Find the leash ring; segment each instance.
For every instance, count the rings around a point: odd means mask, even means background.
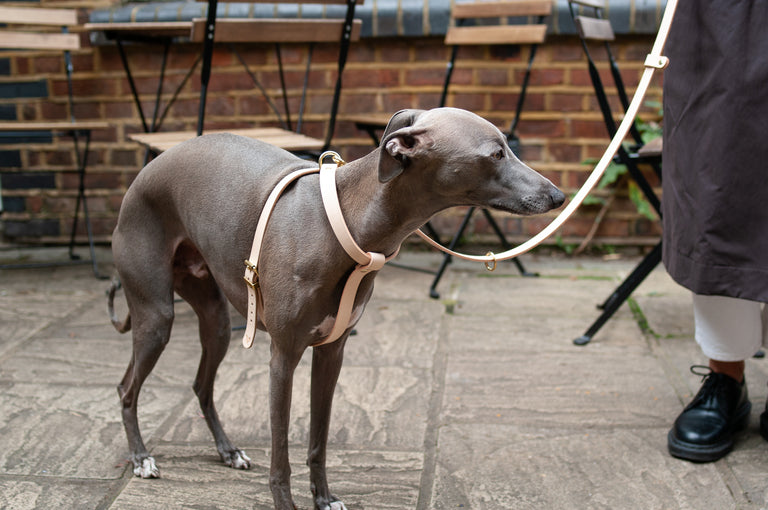
[[[495,254],[490,251],[486,253],[486,256],[491,258],[491,260],[484,263],[485,264],[485,268],[490,272],[496,271],[495,270],[497,266],[497,260]],[[492,261],[492,265],[488,265],[491,263]]]
[[[333,162],[338,166],[342,166],[346,163],[341,156],[337,153],[333,151],[326,151],[320,155],[318,162],[321,167],[325,158],[330,156]]]

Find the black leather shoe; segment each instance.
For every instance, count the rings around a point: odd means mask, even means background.
[[[768,401],[767,399],[765,411],[760,415],[760,432],[763,438],[768,441]]]
[[[695,462],[709,462],[718,460],[730,452],[733,446],[733,435],[747,426],[751,407],[745,381],[739,383],[728,375],[711,372],[705,376],[704,383],[695,397],[676,420],[668,435],[668,450],[672,456]]]

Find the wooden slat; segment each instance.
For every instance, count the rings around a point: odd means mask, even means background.
[[[53,9],[33,7],[12,7],[0,6],[0,22],[10,24],[48,25],[57,26],[64,26],[75,25],[78,23],[76,10],[70,9]]]
[[[385,113],[377,114],[379,113],[372,113],[372,114],[344,116],[344,119],[359,125],[370,126],[381,129],[386,127],[392,115]]]
[[[189,37],[192,29],[192,21],[181,21],[179,22],[135,22],[113,23],[87,23],[83,26],[85,30],[94,32],[98,31],[149,36]]]
[[[54,131],[58,132],[76,130],[88,130],[105,129],[110,127],[109,123],[105,121],[77,121],[73,122],[65,121],[33,122],[8,121],[4,122],[0,122],[0,132],[30,131]]]
[[[317,42],[338,42],[341,38],[344,20],[336,19],[258,19],[220,18],[216,20],[215,41],[220,42],[302,43]],[[203,42],[205,30],[205,19],[199,18],[193,21],[191,40],[195,42]],[[362,20],[354,20],[352,30],[351,41],[359,40]]]
[[[325,141],[278,128],[250,128],[248,129],[218,130],[205,131],[204,134],[223,133],[230,133],[255,139],[280,147],[286,150],[319,150],[323,148]],[[133,140],[152,149],[158,153],[163,152],[178,144],[196,137],[196,131],[189,131],[146,133],[140,133],[129,135],[129,139]]]
[[[501,1],[479,2],[455,3],[452,9],[451,16],[456,19],[502,17],[533,16],[547,16],[551,14],[552,8],[552,2],[548,0],[518,0],[514,1]]]
[[[299,0],[301,1],[293,0],[238,0],[239,2],[248,3],[278,3],[295,4],[300,3],[323,4],[342,4],[346,5],[347,1],[345,0]],[[363,0],[356,0],[356,4],[360,5],[365,1]]]
[[[2,30],[0,33],[0,48],[11,49],[31,49],[54,50],[74,50],[80,48],[80,37],[75,34],[41,33],[9,31]]]
[[[449,45],[509,44],[530,44],[544,42],[546,35],[547,25],[510,25],[488,26],[458,27],[450,27],[446,35],[445,43]]]
[[[614,41],[614,34],[609,20],[604,19],[600,19],[582,16],[577,16],[575,19],[577,27],[580,33],[582,38],[586,39],[606,41]]]
[[[640,148],[637,152],[639,156],[644,157],[658,157],[662,155],[663,145],[663,137],[658,137],[648,142]]]
[[[593,8],[604,9],[605,7],[605,0],[569,0],[575,4]]]

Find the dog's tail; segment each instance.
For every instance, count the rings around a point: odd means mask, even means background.
[[[120,321],[115,312],[114,305],[114,300],[115,294],[121,287],[121,283],[118,278],[114,278],[111,283],[107,293],[107,310],[111,321],[116,330],[120,333],[128,332],[131,328],[130,310],[123,321]]]

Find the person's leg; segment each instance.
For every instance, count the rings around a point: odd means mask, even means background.
[[[763,336],[761,303],[719,296],[708,296],[694,295],[695,338],[709,360],[710,371],[698,393],[677,419],[668,436],[668,449],[673,456],[697,462],[715,461],[727,454],[733,448],[733,435],[746,427],[751,409],[744,377],[744,360],[752,356],[761,347]]]

